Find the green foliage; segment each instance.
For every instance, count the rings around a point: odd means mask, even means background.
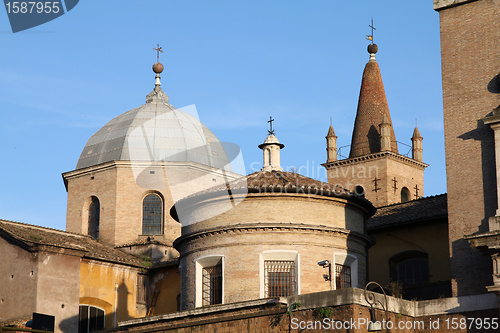
[[[387,284],[386,289],[389,293],[392,296],[398,298],[403,298],[404,289],[402,284],[398,282],[394,281],[392,281]]]
[[[36,235],[30,235],[30,238],[32,241],[39,242],[43,240],[43,237]]]
[[[319,319],[329,318],[331,315],[333,311],[333,309],[329,307],[319,307],[314,310],[314,316]]]
[[[152,259],[150,256],[146,255],[142,255],[138,257],[142,262],[141,261],[141,265],[148,268],[153,266]]]
[[[295,302],[293,303],[287,307],[287,312],[285,312],[289,315],[291,315],[292,312],[297,309],[300,308],[301,305],[300,302]]]

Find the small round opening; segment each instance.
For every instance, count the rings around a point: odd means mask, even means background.
[[[355,186],[354,190],[354,194],[361,197],[365,197],[365,191],[363,187],[359,185],[358,185],[356,186]]]

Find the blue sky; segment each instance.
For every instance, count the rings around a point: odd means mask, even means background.
[[[425,172],[425,196],[446,193],[439,30],[439,14],[432,9],[432,1],[293,1],[231,1],[83,0],[70,12],[50,22],[26,31],[12,34],[5,8],[0,8],[0,109],[3,116],[0,122],[0,169],[3,175],[0,190],[0,218],[61,229],[65,229],[66,195],[61,173],[73,170],[88,138],[114,117],[145,102],[145,96],[154,88],[154,74],[150,67],[156,60],[155,46],[158,42],[164,50],[160,60],[166,67],[162,75],[162,88],[170,97],[170,103],[177,107],[195,104],[201,120],[223,141],[233,142],[241,146],[248,173],[263,159],[257,146],[266,138],[269,116],[273,115],[277,138],[286,145],[281,155],[282,167],[294,166],[307,176],[325,180],[322,164],[326,160],[325,139],[331,116],[340,147],[350,144],[363,68],[369,58],[366,38],[372,17],[376,28],[375,41],[379,47],[378,57],[397,140],[409,145],[416,118],[424,141],[424,159],[430,166]],[[407,149],[400,145],[400,152],[405,153]]]

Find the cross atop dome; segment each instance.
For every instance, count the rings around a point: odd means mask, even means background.
[[[169,101],[169,97],[161,89],[161,78],[160,74],[163,72],[164,68],[163,64],[159,62],[159,58],[160,52],[163,53],[162,47],[157,43],[157,47],[152,49],[157,52],[157,61],[153,64],[152,68],[154,73],[156,73],[155,78],[155,86],[154,91],[147,95],[146,100],[147,103],[154,102],[154,101],[167,103],[167,105]]]

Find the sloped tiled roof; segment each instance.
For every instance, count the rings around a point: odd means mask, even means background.
[[[153,245],[172,246],[172,242],[167,242],[162,240],[158,240],[150,237],[147,238],[137,239],[130,242],[118,245],[114,248],[120,248],[137,246],[148,245]]]
[[[53,229],[22,223],[3,220],[0,219],[0,236],[7,238],[22,246],[32,252],[37,251],[42,247],[47,247],[57,249],[64,249],[82,252],[82,257],[135,266],[141,266],[141,259],[116,249],[112,246],[93,239],[89,236]]]
[[[426,197],[411,201],[381,207],[377,208],[377,211],[375,215],[367,221],[367,227],[368,231],[376,230],[394,226],[405,225],[413,223],[426,222],[439,219],[446,219],[448,215],[447,206],[447,194]]]
[[[283,193],[295,193],[310,194],[341,198],[351,200],[360,204],[366,208],[371,216],[376,211],[371,202],[362,197],[353,194],[349,191],[337,185],[334,185],[310,178],[293,172],[271,171],[259,171],[233,181],[226,184],[218,185],[191,195],[178,201],[176,204],[187,201],[191,201],[197,197],[216,196],[220,193],[230,190],[234,193],[239,191],[251,193],[268,193],[272,194]]]

